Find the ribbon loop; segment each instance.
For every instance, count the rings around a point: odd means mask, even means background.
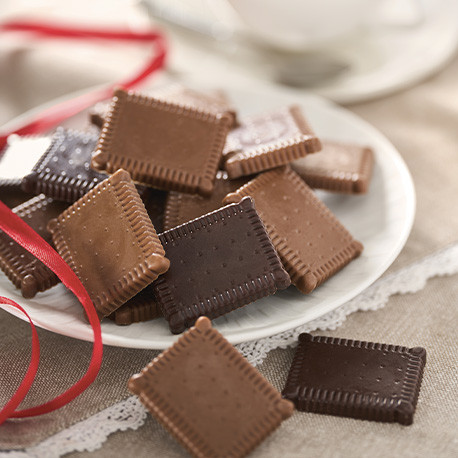
[[[30,364],[23,380],[14,394],[0,412],[0,425],[8,418],[35,416],[48,413],[64,406],[83,392],[95,379],[101,366],[103,350],[101,327],[95,308],[86,290],[76,275],[52,247],[48,244],[22,220],[0,201],[0,229],[51,269],[61,280],[64,285],[73,292],[84,308],[93,331],[94,341],[91,359],[86,373],[71,387],[55,398],[43,404],[24,410],[16,410],[32,386],[38,368],[39,358],[39,346],[38,335],[31,319],[20,305],[10,299],[0,296],[0,304],[5,304],[16,308],[26,315],[30,323],[32,331],[32,351]],[[0,150],[5,146],[8,136],[14,133],[21,135],[34,134],[45,132],[84,109],[100,101],[111,97],[114,87],[133,88],[142,82],[150,75],[164,66],[166,54],[165,40],[160,33],[154,31],[137,33],[122,29],[94,29],[74,27],[65,27],[49,24],[21,21],[10,21],[0,25],[0,32],[24,32],[55,39],[87,39],[120,40],[135,43],[148,43],[154,45],[153,54],[139,72],[128,79],[88,93],[54,106],[15,129],[0,134]]]

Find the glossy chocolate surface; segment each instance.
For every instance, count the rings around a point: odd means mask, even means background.
[[[421,383],[423,370],[426,360],[426,352],[422,347],[410,348],[399,346],[318,336],[314,337],[309,334],[300,334],[299,343],[283,393],[284,397],[294,402],[298,410],[307,411],[379,421],[396,422],[407,425],[412,423]]]
[[[238,204],[227,206],[163,233],[159,236],[171,265],[169,271],[158,279],[154,284],[156,297],[173,333],[179,333],[193,324],[198,317],[203,315],[214,318],[289,286],[291,280],[283,267],[250,198],[245,198]]]

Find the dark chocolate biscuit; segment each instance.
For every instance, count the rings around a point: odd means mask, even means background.
[[[283,268],[250,198],[245,198],[239,204],[227,206],[158,235],[171,262],[170,270],[153,284],[156,297],[173,333],[179,333],[193,324],[198,317],[203,315],[214,318],[289,286],[290,278]]]
[[[15,286],[21,290],[22,295],[26,298],[31,298],[35,296],[37,292],[41,292],[50,288],[59,282],[58,277],[45,265],[3,232],[0,231],[0,267]],[[46,230],[46,226],[49,220],[56,217],[66,209],[68,204],[56,201],[41,195],[31,199],[12,210],[43,238],[49,243],[52,243],[51,236]]]
[[[92,159],[91,166],[97,170],[112,173],[119,168],[124,168],[129,172],[134,180],[159,189],[210,195],[213,190],[217,171],[225,141],[233,119],[227,114],[216,114],[125,91],[117,90],[113,99],[110,113],[101,133],[96,152]]]
[[[87,193],[58,217],[49,222],[48,229],[52,234],[57,251],[81,280],[101,317],[107,316],[153,281],[168,269],[169,262],[164,256],[164,251],[137,191],[127,172],[120,170]]]
[[[283,393],[284,397],[294,402],[298,410],[386,422],[398,422],[406,426],[412,423],[420,388],[426,357],[426,350],[420,347],[410,348],[399,346],[319,336],[314,337],[309,334],[301,334],[295,355]]]
[[[59,127],[53,136],[51,145],[34,167],[31,173],[23,179],[22,186],[25,191],[35,193],[43,193],[52,199],[74,202],[107,177],[106,175],[93,171],[90,167],[90,161],[98,139],[98,134],[68,130]]]
[[[238,458],[244,457],[260,443],[293,413],[293,404],[281,398],[280,393],[216,330],[212,328],[208,318],[200,317],[193,328],[188,331],[171,347],[156,358],[138,374],[134,375],[129,381],[128,386],[130,391],[139,396],[140,400],[157,420],[195,457]]]

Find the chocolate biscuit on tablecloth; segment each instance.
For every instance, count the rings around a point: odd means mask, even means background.
[[[34,256],[3,232],[0,231],[0,268],[17,288],[21,290],[23,297],[28,298],[33,298],[39,292],[45,291],[58,283],[59,279],[52,271]],[[61,213],[69,206],[66,203],[55,201],[43,195],[39,195],[14,208],[13,211],[44,239],[48,243],[52,244],[51,236],[46,229],[47,222]]]
[[[294,402],[298,410],[340,416],[346,416],[375,421],[396,422],[406,425],[412,424],[427,355],[425,349],[420,347],[410,348],[399,346],[345,339],[301,334],[285,387],[282,393],[284,397]]]
[[[148,285],[168,269],[169,262],[164,256],[164,251],[139,195],[128,173],[124,170],[120,170],[92,189],[57,218],[49,222],[48,229],[52,234],[57,251],[77,275],[87,290],[100,316],[107,316]]]
[[[193,324],[198,317],[204,315],[210,318],[215,318],[289,286],[291,280],[283,267],[250,198],[245,198],[240,203],[226,206],[218,210],[167,231],[159,235],[170,263],[170,270],[153,283],[156,298],[173,333],[179,333]]]
[[[208,318],[200,317],[194,327],[187,332],[171,347],[156,358],[138,374],[134,375],[128,382],[128,389],[137,395],[150,412],[193,457],[224,457],[241,458],[249,453],[293,413],[293,403],[282,398],[275,388],[212,326]]]
[[[112,173],[119,168],[123,168],[130,172],[133,180],[159,189],[211,195],[226,137],[232,122],[232,117],[227,114],[217,114],[172,103],[135,93],[116,90],[108,118],[102,130],[95,154],[90,165],[96,170]]]
[[[283,263],[291,278],[292,283],[303,293],[309,293],[359,255],[363,249],[362,244],[355,239],[299,176],[288,166],[263,173],[224,199],[225,203],[238,202],[246,196],[251,196],[255,202],[256,208]]]

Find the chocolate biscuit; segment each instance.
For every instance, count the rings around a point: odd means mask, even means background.
[[[16,288],[20,289],[24,298],[33,298],[39,292],[45,291],[58,283],[59,279],[52,271],[34,256],[3,232],[0,231],[0,268],[7,276]],[[68,204],[61,202],[54,201],[44,195],[40,195],[31,199],[24,203],[14,208],[13,211],[44,239],[47,243],[52,243],[51,236],[46,230],[46,226],[49,220],[56,217],[67,208]]]
[[[307,184],[313,188],[323,189],[336,192],[358,194],[367,192],[371,178],[374,160],[374,154],[371,148],[361,146],[353,144],[338,142],[324,141],[322,150],[317,154],[310,155],[300,159],[292,163],[291,167],[305,180]]]
[[[91,158],[98,139],[98,134],[68,130],[59,127],[53,136],[51,145],[34,167],[31,173],[22,180],[22,187],[25,191],[35,193],[42,193],[54,199],[70,202],[74,202],[107,177],[106,175],[93,171],[90,167]]]
[[[129,325],[133,323],[148,321],[162,316],[159,306],[154,296],[154,292],[152,286],[148,286],[121,306],[108,316],[108,318],[114,321],[118,325]]]
[[[101,133],[96,152],[92,159],[91,165],[96,170],[112,173],[119,168],[123,168],[130,172],[134,180],[159,189],[210,195],[213,191],[215,179],[225,141],[232,119],[228,114],[217,114],[195,109],[130,92],[116,90],[110,113]]]
[[[221,207],[223,199],[227,194],[234,191],[247,182],[247,180],[243,179],[229,180],[227,176],[226,172],[218,172],[213,193],[208,197],[175,192],[170,192],[167,198],[164,215],[164,230],[167,230],[196,218],[217,209]]]
[[[320,150],[322,145],[307,123],[298,106],[292,106],[265,114],[246,118],[241,121],[241,125],[229,133],[223,153],[225,161],[224,166],[230,179],[253,174],[287,164],[295,160]]]
[[[413,348],[352,340],[318,336],[314,337],[309,334],[300,334],[299,342],[283,393],[284,397],[294,402],[298,410],[386,422],[398,422],[406,426],[412,423],[420,388],[424,366],[426,361],[426,352],[424,348],[418,347]]]
[[[141,373],[133,376],[128,383],[129,390],[137,395],[150,412],[193,457],[227,457],[240,458],[245,456],[259,444],[293,413],[293,405],[290,401],[284,400],[271,384],[216,330],[212,328],[208,318],[200,317],[194,327],[183,335],[175,344],[156,358],[143,369]]]
[[[58,252],[81,280],[101,317],[107,316],[144,288],[167,270],[169,262],[164,256],[164,251],[137,191],[127,172],[120,170],[92,189],[57,218],[50,221],[48,227]]]
[[[256,208],[283,263],[291,278],[292,283],[303,293],[309,293],[360,254],[363,248],[362,244],[354,239],[326,206],[317,198],[315,194],[299,176],[287,166],[263,173],[224,199],[224,203],[237,202],[246,196],[250,196],[254,199]]]
[[[179,333],[193,324],[198,317],[204,315],[210,318],[215,318],[289,286],[290,278],[283,268],[250,198],[245,198],[238,204],[227,206],[158,235],[171,262],[169,271],[158,279],[153,285],[157,301],[173,333]]]

